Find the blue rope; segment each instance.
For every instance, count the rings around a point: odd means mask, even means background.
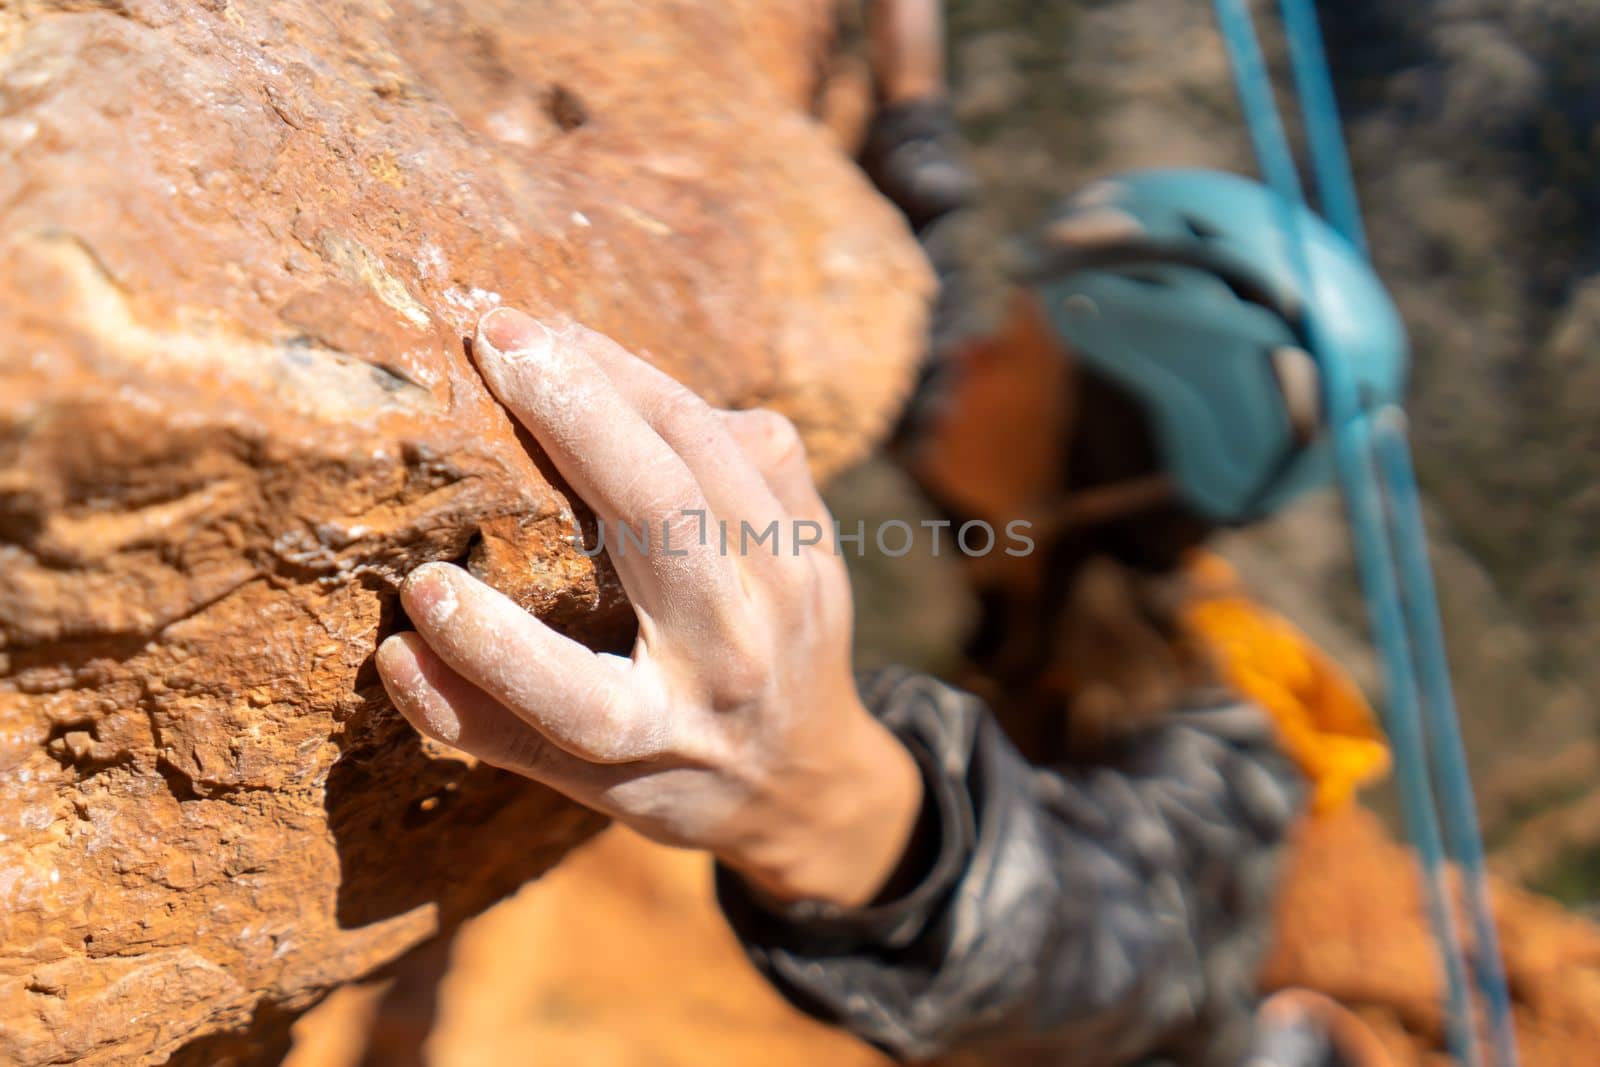
[[[1517,1062],[1509,1005],[1483,870],[1482,849],[1448,673],[1416,487],[1399,411],[1378,413],[1369,422],[1347,368],[1339,360],[1319,360],[1333,433],[1336,467],[1346,501],[1363,588],[1382,659],[1387,693],[1386,727],[1395,747],[1402,811],[1423,863],[1428,911],[1438,940],[1447,977],[1449,1016],[1447,1036],[1453,1056],[1468,1067],[1479,1063],[1474,1012],[1465,977],[1466,967],[1447,888],[1444,850],[1433,789],[1435,775],[1445,793],[1444,814],[1451,854],[1463,871],[1477,942],[1476,976],[1488,1002],[1496,1063],[1511,1067]],[[1297,283],[1310,295],[1312,278],[1296,207],[1304,203],[1297,170],[1278,112],[1266,65],[1245,0],[1215,0],[1218,20],[1234,69],[1241,102],[1261,169],[1282,200],[1280,209]],[[1321,201],[1338,229],[1364,252],[1365,238],[1311,0],[1281,0]],[[1313,352],[1327,352],[1325,329],[1308,300],[1306,327]]]
[[[1220,29],[1234,70],[1236,86],[1257,161],[1268,184],[1277,191],[1286,204],[1298,204],[1304,201],[1298,169],[1288,148],[1288,141],[1275,101],[1267,68],[1248,9],[1238,0],[1216,0],[1216,11]]]
[[[1475,1013],[1468,991],[1467,968],[1449,895],[1446,862],[1426,754],[1426,742],[1418,707],[1415,675],[1393,560],[1384,529],[1384,508],[1367,420],[1361,416],[1337,426],[1335,441],[1336,464],[1355,540],[1358,569],[1372,626],[1380,647],[1386,693],[1385,728],[1394,747],[1402,815],[1422,861],[1427,911],[1440,948],[1447,981],[1447,1043],[1453,1056],[1464,1067],[1476,1067],[1480,1062],[1475,1034]]]
[[[1476,943],[1475,968],[1479,988],[1489,1009],[1489,1031],[1496,1063],[1511,1067],[1518,1063],[1513,1020],[1486,873],[1482,843],[1459,725],[1433,578],[1426,551],[1426,536],[1402,413],[1395,408],[1374,425],[1374,439],[1382,471],[1390,489],[1391,518],[1398,547],[1409,627],[1419,650],[1423,706],[1435,758],[1437,783],[1443,794],[1446,842],[1462,876]]]
[[[1497,1064],[1514,1067],[1518,1061],[1510,1002],[1485,871],[1482,842],[1449,669],[1416,481],[1402,413],[1397,410],[1373,422],[1374,445],[1389,499],[1391,531],[1397,554],[1407,624],[1418,663],[1422,702],[1437,788],[1442,791],[1445,843],[1461,871],[1476,943],[1475,970],[1479,987],[1489,1010],[1490,1036]],[[1368,247],[1313,0],[1279,0],[1322,210],[1332,224],[1365,255]]]
[[[1364,255],[1368,254],[1368,245],[1342,131],[1341,122],[1313,0],[1280,0],[1290,62],[1299,96],[1313,171],[1316,175],[1319,205],[1328,222]]]

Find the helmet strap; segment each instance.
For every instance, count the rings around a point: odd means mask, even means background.
[[[1119,519],[1171,501],[1175,492],[1175,484],[1171,476],[1164,472],[1157,472],[1074,492],[1036,523],[1041,534],[1048,538],[1066,531],[1092,526]]]

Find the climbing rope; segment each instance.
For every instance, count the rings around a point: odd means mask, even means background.
[[[1510,1006],[1485,873],[1482,844],[1450,678],[1403,412],[1393,406],[1367,412],[1348,368],[1327,358],[1326,329],[1309,298],[1305,303],[1307,339],[1321,371],[1338,478],[1343,493],[1371,623],[1381,657],[1386,694],[1385,727],[1394,746],[1403,817],[1422,861],[1428,911],[1440,949],[1447,981],[1447,1042],[1462,1067],[1484,1064],[1467,975],[1469,966],[1488,1011],[1490,1064],[1511,1067],[1518,1063]],[[1283,24],[1320,206],[1329,223],[1365,255],[1367,246],[1313,0],[1280,0]],[[1247,0],[1214,0],[1259,168],[1279,196],[1290,261],[1301,291],[1310,295],[1314,281],[1296,209],[1306,202]],[[1470,960],[1463,952],[1448,889],[1446,857],[1460,871],[1476,946]]]

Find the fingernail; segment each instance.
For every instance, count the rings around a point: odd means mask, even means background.
[[[512,308],[497,307],[479,319],[475,348],[511,362],[519,362],[540,358],[551,350],[554,340],[552,332],[536,319]]]
[[[444,563],[434,562],[420,567],[408,577],[402,590],[402,599],[409,613],[431,628],[439,628],[445,625],[459,608],[459,602],[454,585],[453,567]]]

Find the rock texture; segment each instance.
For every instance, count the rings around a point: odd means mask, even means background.
[[[266,1059],[296,1013],[336,985],[370,972],[541,872],[598,823],[550,793],[423,746],[384,703],[369,654],[396,627],[395,580],[423,560],[462,557],[556,623],[599,644],[627,638],[617,588],[569,547],[570,507],[474,374],[462,346],[478,313],[501,301],[600,327],[726,404],[770,403],[797,419],[824,470],[862,449],[894,409],[919,337],[927,279],[905,231],[804,111],[830,5],[820,0],[281,1],[27,0],[0,7],[0,1062],[217,1063]]]
[[[1374,816],[1358,809],[1337,817],[1308,822],[1300,828],[1287,866],[1276,947],[1265,974],[1268,987],[1304,986],[1326,993],[1356,1011],[1383,1040],[1398,1067],[1449,1067],[1444,1049],[1443,978],[1425,921],[1414,855],[1393,841]],[[1495,909],[1507,971],[1522,1062],[1532,1067],[1579,1067],[1593,1062],[1600,1040],[1600,929],[1549,901],[1497,880],[1494,886]]]

